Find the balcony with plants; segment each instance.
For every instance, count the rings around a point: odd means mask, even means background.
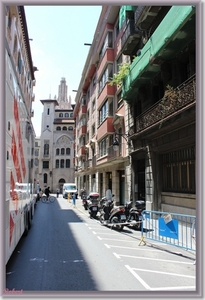
[[[154,32],[141,50],[139,55],[135,58],[129,67],[128,74],[122,78],[122,96],[128,103],[132,101],[136,94],[140,86],[148,84],[160,71],[161,62],[173,60],[191,41],[195,39],[195,28],[196,24],[195,13],[195,6],[186,6],[172,6]]]
[[[185,113],[184,112],[196,105],[196,76],[194,75],[188,79],[175,89],[169,86],[168,86],[166,91],[164,97],[136,118],[135,134],[136,137],[147,132],[151,129],[158,127],[158,128],[162,128],[166,122],[170,122],[172,118],[176,118],[179,114]],[[189,113],[189,119],[192,117]]]

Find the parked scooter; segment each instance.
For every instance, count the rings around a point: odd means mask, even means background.
[[[138,230],[141,230],[142,226],[142,219],[143,221],[142,211],[145,210],[145,201],[143,200],[137,200],[135,201],[135,205],[133,208],[133,202],[131,201],[127,201],[125,205],[125,212],[127,220],[129,223],[129,225],[128,226]]]
[[[82,204],[85,210],[88,210],[88,208],[87,195],[85,194],[83,194],[81,198],[82,200]]]
[[[87,198],[88,211],[90,215],[91,218],[96,218],[97,216],[97,214],[99,210],[99,193],[95,192],[91,192]]]
[[[123,230],[124,226],[129,224],[126,219],[127,219],[125,213],[125,207],[123,206],[114,206],[114,202],[112,198],[112,200],[109,200],[103,198],[104,202],[103,204],[103,208],[101,211],[100,218],[100,222],[104,225],[110,226],[115,228],[121,231]]]

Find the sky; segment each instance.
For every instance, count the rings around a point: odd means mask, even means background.
[[[44,6],[30,6],[24,5],[29,38],[30,44],[33,65],[39,69],[34,73],[36,81],[36,86],[32,89],[35,96],[35,100],[32,104],[32,109],[34,109],[34,116],[32,120],[36,136],[40,136],[41,132],[41,121],[43,109],[43,105],[39,100],[53,98],[58,96],[58,89],[62,77],[65,77],[68,88],[68,99],[70,95],[73,103],[75,103],[76,92],[72,92],[72,90],[77,90],[80,83],[82,73],[90,47],[83,44],[86,43],[92,43],[95,31],[101,11],[102,6],[76,6],[70,5],[60,6],[54,6],[50,5]]]

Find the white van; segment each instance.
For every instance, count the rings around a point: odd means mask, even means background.
[[[67,200],[68,194],[69,192],[70,194],[71,196],[74,192],[76,194],[76,198],[78,197],[78,193],[76,184],[74,183],[64,183],[63,188],[63,198],[66,198]]]

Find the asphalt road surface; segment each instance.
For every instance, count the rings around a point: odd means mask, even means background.
[[[48,292],[52,291],[59,292],[87,292],[104,291],[115,292],[178,291],[193,292],[196,288],[196,265],[194,265],[194,257],[181,250],[180,256],[172,251],[164,251],[159,248],[147,245],[139,245],[140,239],[140,232],[125,228],[122,233],[103,226],[96,220],[90,219],[88,214],[79,204],[81,200],[77,200],[77,208],[72,207],[71,203],[61,197],[51,204],[39,202],[36,209],[32,226],[27,237],[22,238],[7,265],[6,272],[6,287],[7,291],[13,290],[27,292]],[[170,246],[165,250],[170,250]]]

